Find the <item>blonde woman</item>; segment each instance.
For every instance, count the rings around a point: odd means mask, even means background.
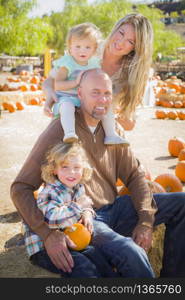
[[[111,33],[105,42],[102,53],[101,67],[111,78],[113,84],[114,104],[115,106],[119,106],[119,116],[118,120],[125,129],[129,130],[133,128],[135,123],[134,114],[137,106],[142,102],[152,60],[153,34],[152,26],[148,19],[142,15],[137,13],[132,13],[127,15],[116,23]],[[53,78],[55,77],[53,71],[47,80],[44,82],[43,87],[48,100],[44,108],[45,113],[51,116],[51,108],[53,101],[57,101],[53,86],[54,82]]]
[[[58,144],[51,148],[46,155],[46,162],[42,165],[41,170],[42,179],[44,180],[45,186],[38,196],[37,203],[38,208],[42,211],[45,221],[51,229],[62,231],[65,227],[73,225],[74,223],[81,222],[90,231],[91,235],[93,231],[93,218],[95,214],[91,206],[92,204],[92,200],[86,196],[83,184],[91,178],[92,170],[89,164],[84,150],[81,145],[77,144],[58,143]],[[102,257],[100,252],[92,246],[88,246],[85,250],[79,252],[71,250],[71,254],[74,260],[74,266],[71,272],[65,272],[58,268],[53,264],[46,251],[42,239],[30,229],[28,225],[24,224],[25,230],[25,243],[28,254],[32,262],[52,272],[58,273],[65,277],[102,277],[106,276],[110,277],[114,277],[116,273],[114,273],[106,260]],[[71,249],[75,247],[74,243],[67,237],[66,238],[67,247],[68,245]]]

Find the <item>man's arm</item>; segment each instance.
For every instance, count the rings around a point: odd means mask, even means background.
[[[43,215],[39,209],[37,208],[35,199],[33,194],[34,190],[38,189],[42,182],[41,175],[41,165],[45,158],[45,154],[49,148],[57,143],[62,139],[63,135],[63,131],[59,119],[51,122],[44,132],[40,136],[37,141],[30,153],[22,168],[14,181],[11,186],[11,197],[13,201],[15,206],[22,217],[32,230],[38,234],[43,240],[47,237],[51,230],[47,226],[44,221]]]
[[[119,178],[123,180],[124,183],[128,188],[131,194],[131,198],[138,215],[138,222],[133,232],[132,236],[135,242],[147,251],[151,247],[154,217],[157,210],[157,207],[152,194],[145,178],[144,172],[140,167],[140,163],[134,156],[129,147],[122,150],[125,153],[119,153],[118,158],[122,157],[122,160],[119,159],[118,167],[119,169]]]

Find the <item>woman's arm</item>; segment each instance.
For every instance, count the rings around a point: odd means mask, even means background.
[[[53,114],[51,109],[54,103],[57,102],[57,97],[54,88],[54,78],[50,76],[43,82],[42,87],[44,92],[46,96],[46,100],[44,106],[44,112],[47,116],[52,117],[53,117]]]

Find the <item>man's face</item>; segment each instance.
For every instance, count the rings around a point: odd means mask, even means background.
[[[78,95],[81,101],[81,108],[84,115],[86,121],[89,126],[96,126],[98,122],[104,118],[107,113],[109,108],[112,101],[112,83],[111,81],[105,74],[101,73],[100,74],[96,73],[90,73],[82,82],[80,87],[78,91]]]

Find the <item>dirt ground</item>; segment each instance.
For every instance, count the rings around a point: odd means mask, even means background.
[[[48,272],[30,264],[24,247],[21,243],[21,221],[10,198],[9,191],[10,185],[20,169],[25,159],[30,151],[38,136],[47,125],[50,120],[42,114],[42,107],[26,106],[25,111],[18,111],[12,114],[3,111],[0,121],[0,174],[1,178],[0,183],[0,189],[1,193],[0,198],[0,278],[11,278],[26,277],[30,278],[45,277],[58,277],[58,275]],[[177,136],[185,138],[185,121],[163,120],[157,120],[154,116],[154,108],[147,107],[138,109],[136,126],[133,131],[127,133],[127,137],[130,141],[135,155],[139,158],[143,165],[147,167],[151,174],[153,179],[158,175],[164,173],[170,173],[174,174],[174,169],[178,159],[170,157],[167,149],[168,141],[171,137]],[[153,251],[154,263],[160,269],[160,258],[159,247],[156,243],[152,250]]]

